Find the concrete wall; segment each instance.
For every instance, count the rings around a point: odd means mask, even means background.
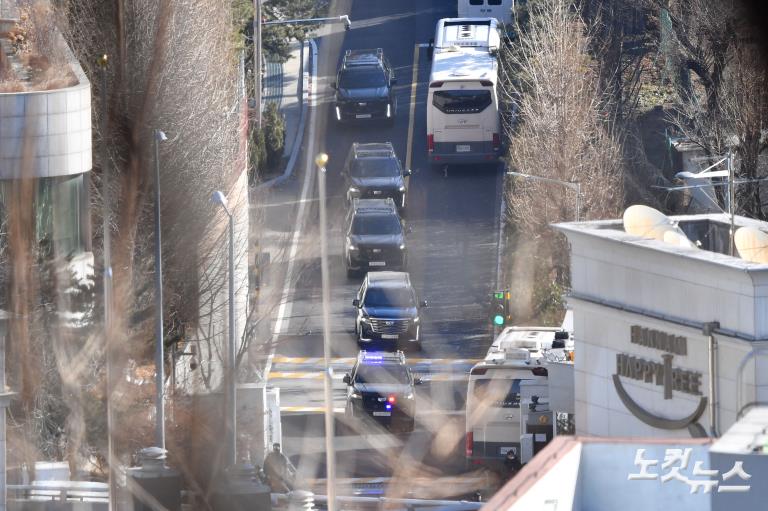
[[[759,510],[768,508],[768,487],[764,484],[768,479],[768,455],[762,454],[735,454],[710,451],[709,468],[719,470],[719,479],[718,490],[714,490],[711,495],[712,511]],[[750,477],[747,481],[736,475],[727,481],[722,480],[723,475],[734,468],[736,461],[743,461],[743,469]],[[723,485],[734,486],[751,486],[747,492],[722,492],[718,491]]]
[[[0,179],[15,179],[21,175],[44,178],[71,175],[86,172],[92,169],[91,98],[90,83],[74,57],[69,52],[70,66],[80,82],[72,87],[57,90],[11,93],[0,93]],[[0,31],[12,22],[0,19]],[[62,43],[66,48],[66,44],[59,34]]]
[[[598,298],[667,316],[700,323],[718,320],[723,329],[732,330],[745,336],[761,339],[768,338],[768,265],[757,265],[723,255],[674,247],[655,240],[643,240],[618,231],[611,232],[612,239],[602,238],[596,228],[595,233],[567,232],[571,246],[571,283],[574,294]]]
[[[537,510],[544,511],[589,509],[599,511],[591,506],[581,507],[575,500],[577,490],[579,469],[582,453],[582,445],[580,444],[570,450],[558,460],[554,466],[542,474],[531,487],[526,490],[508,509],[508,511],[524,511]]]

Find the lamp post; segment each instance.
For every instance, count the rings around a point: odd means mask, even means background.
[[[236,453],[236,416],[235,367],[236,357],[235,334],[236,330],[235,311],[235,299],[234,276],[235,267],[234,254],[234,217],[227,205],[227,198],[221,191],[215,191],[212,197],[213,202],[222,206],[229,219],[229,292],[228,344],[227,369],[225,378],[227,397],[226,402],[227,406],[226,413],[226,459],[229,465],[237,464]]]
[[[164,354],[163,321],[162,259],[161,239],[160,186],[159,143],[168,139],[164,131],[153,129],[155,168],[154,178],[155,194],[154,216],[155,226],[155,290],[156,296],[155,303],[156,307],[155,322],[156,346],[155,354],[156,386],[156,446],[165,450],[164,408]]]
[[[321,246],[321,271],[322,293],[323,331],[324,371],[325,436],[327,483],[327,511],[335,511],[336,506],[335,469],[333,402],[332,399],[332,377],[333,373],[330,364],[331,353],[330,348],[330,329],[329,312],[330,294],[328,278],[329,271],[328,264],[327,240],[326,199],[326,166],[328,159],[328,154],[321,153],[316,156],[315,161],[319,171],[318,185],[319,189],[319,199]]]
[[[506,175],[511,175],[523,178],[527,180],[532,180],[550,183],[559,184],[576,192],[575,215],[575,221],[580,221],[580,208],[581,206],[580,201],[581,199],[580,182],[571,182],[565,181],[522,173],[512,171],[508,171]]]

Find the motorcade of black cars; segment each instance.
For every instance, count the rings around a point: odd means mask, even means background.
[[[408,272],[384,271],[368,272],[352,304],[355,309],[355,333],[360,349],[367,349],[371,346],[381,345],[390,349],[396,349],[401,346],[415,350],[421,350],[421,325],[420,310],[427,307],[427,301],[419,302],[410,281]]]
[[[366,272],[370,269],[385,269],[404,270],[407,264],[406,230],[392,199],[355,199],[348,211],[345,223],[343,252],[348,276],[352,277],[362,271]]]
[[[381,143],[353,143],[351,147],[342,170],[347,199],[350,202],[357,198],[390,198],[394,201],[401,213],[405,210],[407,199],[407,189],[405,177],[412,175],[411,169],[403,169],[402,165],[396,154],[391,141]]]
[[[337,73],[337,81],[332,83],[331,87],[335,90],[334,113],[338,122],[365,122],[371,120],[384,120],[393,124],[396,111],[396,101],[392,86],[396,83],[395,74],[382,49],[371,49],[347,50]]]
[[[346,418],[371,418],[378,423],[392,430],[411,432],[414,428],[416,409],[416,400],[415,385],[421,384],[421,380],[413,375],[405,360],[404,352],[400,351],[392,353],[372,352],[361,350],[351,372],[342,378],[347,387],[347,397],[345,411]]]

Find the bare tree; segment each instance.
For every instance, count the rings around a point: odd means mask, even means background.
[[[599,86],[599,68],[589,55],[590,36],[584,23],[570,2],[563,0],[544,0],[531,7],[529,27],[519,35],[519,43],[505,48],[501,56],[503,93],[515,103],[519,123],[507,131],[512,137],[509,156],[510,165],[517,171],[560,181],[581,183],[582,196],[580,218],[601,218],[616,215],[623,199],[621,149],[606,119],[604,95]],[[573,220],[576,216],[574,191],[556,184],[518,180],[506,192],[509,216],[517,233],[526,240],[536,240],[538,263],[555,270],[554,283],[567,282],[567,251],[563,240],[556,237],[548,225],[553,222]],[[549,278],[547,269],[543,274],[529,277],[537,280]]]

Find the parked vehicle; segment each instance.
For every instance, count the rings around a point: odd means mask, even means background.
[[[497,94],[497,53],[500,43],[500,36],[495,18],[455,18],[439,20],[432,48],[433,60],[429,83],[426,113],[428,158],[432,165],[453,164],[469,164],[496,161],[502,152],[499,101]]]

